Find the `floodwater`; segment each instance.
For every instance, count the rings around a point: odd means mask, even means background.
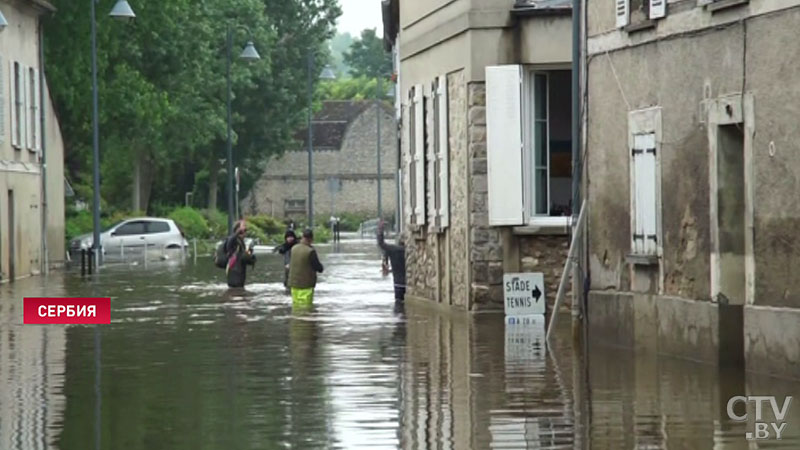
[[[800,448],[800,404],[790,404],[782,439],[748,444],[744,436],[755,424],[731,422],[726,413],[727,400],[734,395],[776,395],[780,404],[784,396],[800,394],[797,384],[724,371],[697,363],[590,345],[587,351],[573,351],[570,323],[564,316],[552,346],[545,351],[543,325],[505,326],[501,315],[479,315],[471,318],[409,303],[402,311],[393,305],[391,279],[381,277],[378,251],[371,242],[344,242],[338,250],[320,246],[325,270],[312,311],[293,311],[282,286],[280,256],[261,254],[246,291],[232,292],[222,283],[222,272],[209,259],[153,261],[148,264],[110,264],[90,281],[74,271],[0,285],[0,450],[175,449],[310,449],[319,448],[486,449],[490,448],[709,449]],[[103,326],[22,326],[23,296],[112,296],[112,324]],[[764,422],[771,421],[771,408],[765,407]]]

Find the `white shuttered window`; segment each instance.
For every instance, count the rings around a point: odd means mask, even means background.
[[[20,91],[21,84],[20,75],[20,64],[10,59],[9,64],[9,82],[10,90],[9,94],[11,113],[11,137],[12,145],[16,148],[20,148],[20,143],[22,139],[20,123],[20,118],[22,111],[20,98],[22,95]]]
[[[439,230],[443,230],[449,226],[449,150],[448,127],[448,102],[447,79],[444,75],[437,78],[433,85],[434,103],[434,120],[435,176],[434,185],[436,186],[435,193],[436,225]]]
[[[425,142],[424,138],[425,124],[423,89],[423,85],[415,85],[409,90],[408,123],[406,130],[407,140],[409,147],[408,173],[409,177],[409,223],[416,225],[424,225],[426,221],[425,180]]]
[[[493,226],[523,225],[526,218],[523,196],[523,159],[522,112],[522,67],[517,65],[491,66],[486,68],[486,100],[488,196],[489,224]]]
[[[665,17],[666,13],[666,6],[667,0],[649,0],[649,19],[657,19]]]
[[[629,21],[629,0],[615,0],[615,4],[616,24],[617,28],[623,28],[628,25]]]
[[[634,135],[633,146],[631,151],[632,181],[632,213],[633,217],[632,248],[633,253],[639,255],[657,255],[658,243],[657,218],[657,162],[655,133]]]

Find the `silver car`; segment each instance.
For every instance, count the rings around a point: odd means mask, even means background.
[[[100,235],[100,240],[104,253],[127,251],[128,249],[141,251],[146,246],[159,249],[168,248],[186,248],[188,244],[183,233],[173,220],[160,218],[143,217],[124,220],[109,227],[102,231]],[[86,234],[74,238],[70,243],[70,249],[72,253],[91,248],[93,243],[93,234]]]

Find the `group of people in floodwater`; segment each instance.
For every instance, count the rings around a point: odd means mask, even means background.
[[[284,242],[274,248],[273,252],[283,256],[284,270],[284,286],[290,292],[294,306],[306,307],[312,305],[318,274],[323,272],[324,268],[313,245],[314,239],[313,229],[304,229],[299,242],[292,226],[284,233]],[[217,265],[225,268],[228,286],[232,288],[243,288],[246,280],[247,266],[254,266],[256,259],[253,247],[246,246],[245,239],[247,230],[245,220],[240,220],[234,224],[232,235],[226,239],[218,250],[219,255],[214,258],[225,260]],[[405,249],[402,237],[398,237],[397,244],[387,243],[384,236],[384,223],[380,222],[377,232],[377,243],[383,254],[383,273],[389,272],[387,261],[391,266],[391,271],[393,276],[395,301],[400,303],[404,302],[406,277],[405,272]]]

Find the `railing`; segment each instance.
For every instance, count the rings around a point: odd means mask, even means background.
[[[362,238],[369,236],[376,236],[379,223],[379,219],[372,219],[361,223],[359,227],[359,233]]]

